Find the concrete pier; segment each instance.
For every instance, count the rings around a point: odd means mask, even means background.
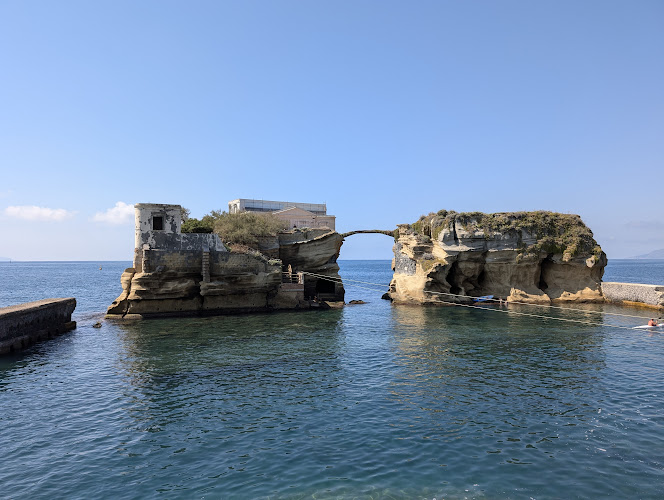
[[[603,295],[608,302],[618,303],[628,305],[664,310],[664,286],[643,284],[624,283],[612,282],[603,282],[601,286]]]
[[[0,354],[11,353],[25,348],[37,342],[71,330],[76,327],[76,323],[70,319],[76,305],[76,298],[61,298],[59,299],[48,299],[0,308]]]

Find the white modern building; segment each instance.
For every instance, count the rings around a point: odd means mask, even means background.
[[[319,204],[295,202],[246,199],[237,199],[229,202],[229,213],[252,212],[257,212],[270,213],[279,218],[288,222],[290,228],[328,228],[335,231],[335,216],[327,215],[327,211],[326,204]]]

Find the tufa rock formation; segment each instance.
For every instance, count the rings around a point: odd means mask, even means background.
[[[121,281],[123,292],[108,309],[106,317],[140,317],[208,313],[256,312],[274,309],[306,307],[303,297],[292,296],[292,301],[287,300],[289,295],[281,292],[282,278],[280,262],[268,260],[257,255],[226,252],[216,252],[211,260],[209,281],[203,278],[203,258],[194,254],[186,256],[188,262],[179,262],[174,265],[160,265],[153,268],[129,268],[122,274]],[[150,258],[157,257],[154,250]]]
[[[602,302],[601,281],[607,258],[594,239],[591,231],[577,215],[561,214],[541,211],[487,214],[477,212],[461,213],[443,211],[422,217],[414,224],[399,225],[395,238],[393,267],[394,275],[390,285],[389,298],[398,303],[414,303],[429,304],[470,301],[465,296],[475,297],[490,295],[509,301],[547,304],[551,302]]]
[[[345,293],[339,272],[337,261],[343,241],[343,236],[336,232],[328,229],[296,229],[280,232],[275,238],[263,239],[258,243],[261,253],[281,260],[285,270],[290,266],[294,273],[302,271],[323,277],[319,278],[308,274],[304,275],[304,293],[306,297],[317,297],[324,301],[343,302]]]
[[[263,238],[260,244],[261,252],[254,250],[230,251],[216,234],[181,233],[181,209],[180,205],[138,204],[135,208],[136,227],[134,265],[123,273],[121,278],[122,294],[108,307],[107,318],[142,317],[193,314],[216,314],[267,311],[283,309],[305,309],[319,304],[311,301],[315,296],[322,300],[343,301],[344,291],[338,272],[337,260],[342,238],[337,232],[326,229],[285,231],[273,237]],[[338,283],[305,275],[298,275],[303,270],[338,280]]]
[[[416,223],[400,225],[396,231],[364,230],[341,234],[328,229],[294,229],[258,239],[257,250],[234,246],[230,251],[215,233],[181,233],[181,209],[179,205],[139,204],[135,206],[136,226],[134,265],[123,273],[121,280],[123,291],[108,309],[108,317],[124,317],[249,312],[318,307],[322,301],[343,305],[344,293],[337,262],[344,237],[360,232],[378,232],[395,236],[393,269],[394,273],[386,298],[398,303],[440,304],[469,301],[474,297],[489,295],[512,302],[547,303],[553,302],[604,302],[600,285],[607,258],[579,216],[542,212],[500,213],[496,214],[441,212],[422,217]]]

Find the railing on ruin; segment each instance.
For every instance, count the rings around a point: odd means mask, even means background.
[[[300,272],[282,272],[282,283],[304,284],[304,273]]]

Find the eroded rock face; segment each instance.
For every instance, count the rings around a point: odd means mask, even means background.
[[[338,302],[343,302],[345,293],[341,279],[338,273],[339,269],[337,262],[343,240],[342,236],[338,232],[322,229],[316,229],[307,231],[283,233],[279,235],[279,257],[286,268],[289,264],[294,271],[304,271],[311,274],[305,274],[304,278],[305,292],[305,297],[317,297],[323,300]]]
[[[154,272],[137,272],[132,268],[125,270],[121,279],[123,292],[108,309],[107,315],[111,317],[156,316],[190,314],[250,312],[309,307],[300,287],[299,292],[290,290],[282,297],[282,281],[281,262],[277,260],[268,260],[259,255],[222,252],[215,255],[210,265],[210,280],[205,282],[201,270],[176,266],[158,266]]]
[[[282,260],[283,270],[291,268],[294,273],[301,272],[310,273],[304,275],[305,297],[312,298],[317,297],[322,300],[338,302],[344,300],[345,291],[338,272],[339,268],[337,263],[343,238],[338,232],[325,228],[320,229],[298,229],[281,232],[276,236],[268,238],[262,238],[259,243],[259,249],[264,255]]]
[[[490,295],[506,300],[532,303],[569,302],[603,302],[600,284],[607,258],[594,240],[590,231],[577,216],[539,212],[496,214],[459,214],[442,211],[424,218],[412,225],[400,225],[394,247],[393,276],[389,293],[390,298],[397,303],[449,303],[469,301],[465,296],[475,297]]]
[[[191,314],[214,314],[267,311],[283,309],[305,309],[311,306],[309,299],[318,297],[324,300],[343,301],[344,289],[339,277],[337,260],[342,239],[335,231],[314,229],[308,230],[289,231],[272,238],[265,238],[261,245],[262,255],[257,252],[239,253],[210,249],[205,262],[201,252],[189,250],[156,249],[142,250],[138,259],[142,269],[127,268],[121,278],[123,291],[108,309],[108,317],[139,317]],[[308,271],[316,276],[305,275],[304,286],[293,283],[282,283],[283,272],[290,266],[295,277],[299,271]],[[204,276],[203,269],[206,265],[209,272],[209,280]],[[317,276],[326,277],[339,282],[334,282]]]

